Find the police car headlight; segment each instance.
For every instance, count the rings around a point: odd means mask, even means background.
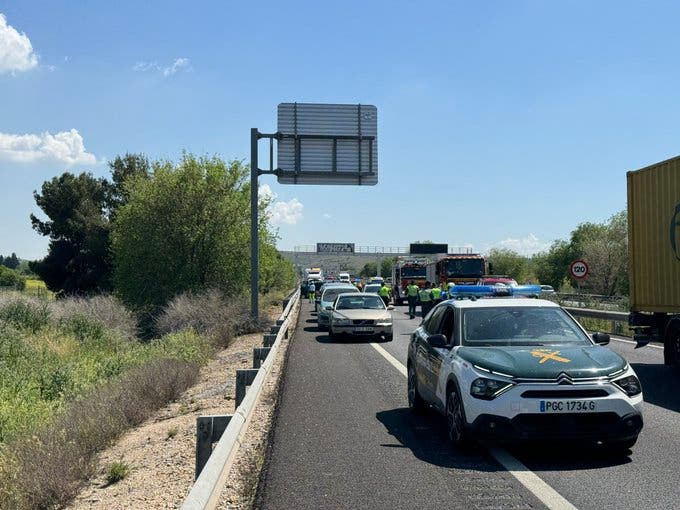
[[[346,326],[351,324],[351,321],[348,319],[344,319],[334,318],[333,320],[333,324],[337,326]]]
[[[512,383],[492,379],[482,378],[477,378],[471,383],[470,393],[473,397],[486,400],[492,400],[507,389],[512,386]]]
[[[633,375],[614,381],[615,384],[624,391],[627,395],[631,397],[640,394],[642,390],[640,382],[635,375]]]
[[[390,321],[378,321],[380,322],[376,322],[376,326],[386,327],[392,325],[392,322]]]

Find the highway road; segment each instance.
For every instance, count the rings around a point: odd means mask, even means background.
[[[291,346],[272,441],[257,499],[257,507],[267,509],[368,508],[420,508],[523,509],[527,508],[594,509],[667,509],[680,508],[680,372],[663,366],[662,350],[654,347],[635,350],[630,342],[614,340],[610,347],[624,356],[636,370],[642,382],[645,398],[645,427],[629,458],[611,457],[591,447],[573,448],[558,444],[538,447],[515,446],[508,449],[492,445],[479,445],[463,453],[448,446],[442,418],[434,413],[415,417],[407,408],[405,368],[409,335],[418,326],[419,318],[409,320],[402,306],[393,311],[395,329],[394,342],[372,343],[352,340],[330,343],[327,334],[317,330],[310,306],[304,302],[299,327]]]

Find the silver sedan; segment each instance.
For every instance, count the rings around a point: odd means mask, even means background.
[[[393,338],[392,306],[386,307],[382,299],[377,294],[367,293],[353,293],[351,294],[340,294],[336,299],[333,305],[327,308],[331,312],[329,332],[329,338],[333,340],[342,335],[374,337],[381,336],[390,342]]]

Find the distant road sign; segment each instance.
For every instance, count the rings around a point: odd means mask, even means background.
[[[355,249],[354,243],[317,243],[317,253],[354,253]]]
[[[587,263],[582,260],[578,260],[571,263],[570,266],[569,271],[572,277],[578,279],[583,279],[587,277],[589,269]]]
[[[371,105],[282,103],[278,105],[278,182],[284,184],[326,184],[375,185],[378,181],[377,123],[377,108]]]
[[[409,249],[410,254],[437,254],[448,253],[448,244],[426,243],[411,243]]]

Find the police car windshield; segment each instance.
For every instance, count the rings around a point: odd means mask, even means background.
[[[382,300],[377,296],[366,296],[360,295],[358,296],[347,296],[339,298],[335,308],[338,310],[365,309],[385,309],[385,306]]]
[[[463,309],[463,316],[462,345],[469,346],[487,347],[494,346],[533,346],[571,344],[576,345],[592,345],[589,339],[572,319],[561,308],[545,307],[487,307]]]

